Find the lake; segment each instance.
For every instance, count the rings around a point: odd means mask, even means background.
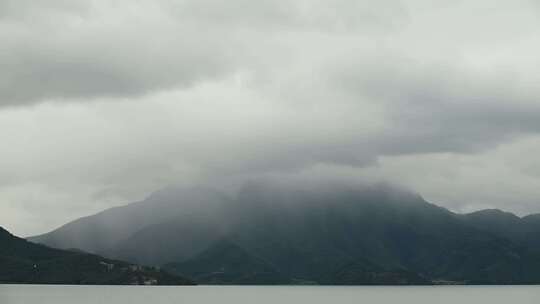
[[[349,287],[319,286],[201,286],[167,287],[123,286],[54,286],[32,285],[0,285],[0,304],[27,304],[31,303],[48,304],[88,304],[111,303],[118,304],[127,303],[131,304],[148,303],[154,304],[177,303],[256,303],[260,304],[271,303],[333,303],[375,303],[379,304],[390,303],[450,303],[454,304],[473,303],[505,304],[540,303],[540,286],[463,286],[381,287],[353,286]]]

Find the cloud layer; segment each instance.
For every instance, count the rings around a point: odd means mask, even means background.
[[[0,0],[0,188],[0,223],[23,235],[44,232],[73,218],[144,197],[150,192],[170,184],[207,184],[231,190],[247,180],[262,177],[334,178],[352,180],[381,179],[411,187],[435,202],[461,212],[492,206],[521,213],[539,212],[540,166],[535,156],[540,147],[540,75],[535,69],[540,63],[539,6],[530,0],[501,4],[483,0],[439,5],[426,1],[299,1],[114,1],[49,1],[46,5],[28,1]]]

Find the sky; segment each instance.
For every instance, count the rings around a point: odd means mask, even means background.
[[[498,208],[521,215],[540,212],[540,1],[528,0],[503,1],[481,0],[462,1],[266,0],[154,0],[150,1],[0,0],[0,225],[23,237],[46,232],[78,217],[145,198],[154,191],[170,185],[194,186],[205,184],[230,192],[248,180],[263,178],[285,179],[290,178],[389,182],[415,190],[427,200],[457,212],[468,212],[485,208]]]

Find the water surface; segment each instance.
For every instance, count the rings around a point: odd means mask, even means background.
[[[47,304],[97,304],[101,303],[130,304],[195,303],[199,304],[210,303],[256,303],[260,304],[271,303],[329,303],[333,304],[342,303],[375,303],[379,304],[392,303],[436,303],[461,304],[465,303],[514,304],[540,303],[540,286],[435,286],[413,287],[368,287],[364,286],[352,287],[284,286],[196,286],[174,287],[118,286],[54,286],[32,285],[0,285],[0,304],[28,304],[32,303]]]

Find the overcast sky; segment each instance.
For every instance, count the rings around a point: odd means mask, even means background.
[[[45,232],[78,217],[139,199],[164,186],[210,184],[230,191],[244,181],[263,177],[284,178],[292,177],[358,180],[384,180],[414,189],[430,201],[461,213],[484,208],[500,208],[522,215],[540,211],[540,2],[532,0],[410,1],[227,0],[144,1],[0,0],[0,225],[22,236]]]

